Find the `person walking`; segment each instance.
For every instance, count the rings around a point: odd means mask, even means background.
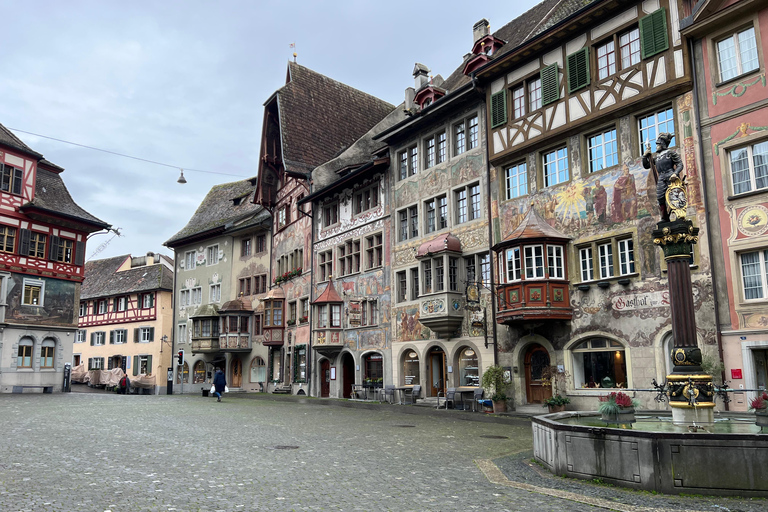
[[[222,394],[225,390],[226,386],[226,379],[224,374],[221,369],[217,367],[214,376],[213,383],[215,390],[214,394],[217,396],[217,402],[221,402],[221,398]]]

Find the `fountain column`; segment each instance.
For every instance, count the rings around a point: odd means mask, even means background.
[[[667,376],[669,402],[673,412],[673,422],[677,424],[713,423],[714,393],[711,375],[704,374],[701,367],[702,357],[697,342],[697,337],[690,267],[690,261],[693,245],[698,242],[698,230],[691,221],[685,219],[684,212],[675,211],[681,213],[680,217],[670,222],[659,222],[653,233],[654,243],[662,248],[667,266],[674,346],[670,355],[674,366],[672,373]]]

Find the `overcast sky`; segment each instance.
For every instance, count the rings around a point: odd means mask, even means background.
[[[161,244],[185,225],[212,186],[256,175],[264,101],[283,84],[295,42],[300,64],[396,105],[402,101],[405,88],[411,86],[414,62],[420,62],[447,78],[472,47],[472,24],[485,17],[494,31],[537,3],[533,0],[507,2],[447,1],[438,2],[388,1],[279,2],[245,1],[84,1],[0,0],[3,23],[3,42],[0,57],[0,122],[52,162],[66,169],[62,176],[74,200],[84,209],[122,231],[123,237],[113,239],[97,256],[93,252],[113,235],[92,236],[88,244],[87,259],[129,254],[142,255],[150,251],[173,254]],[[27,134],[20,130],[172,165],[166,167],[107,154]],[[177,184],[178,167],[184,168],[188,184]]]

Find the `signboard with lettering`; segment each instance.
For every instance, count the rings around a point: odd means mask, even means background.
[[[651,308],[660,307],[669,307],[669,292],[666,290],[653,292],[634,294],[627,294],[613,297],[611,300],[612,308],[617,311],[627,311]]]

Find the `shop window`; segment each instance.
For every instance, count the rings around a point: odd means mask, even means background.
[[[41,368],[46,368],[51,369],[54,367],[55,351],[55,341],[51,339],[44,339],[41,346],[40,365]]]
[[[628,388],[625,346],[619,342],[603,338],[593,338],[579,343],[571,349],[573,364],[574,385],[578,388]]]
[[[405,353],[403,361],[402,382],[403,385],[418,385],[420,382],[420,378],[419,359],[418,354],[414,351],[410,350]]]
[[[306,382],[307,376],[307,350],[306,345],[296,345],[294,355],[294,370],[293,381],[297,383],[302,383]]]
[[[383,382],[383,356],[377,352],[364,355],[363,359],[365,371],[364,375],[364,379],[373,382]]]
[[[204,383],[206,379],[205,363],[201,359],[194,364],[193,371],[193,383],[195,384],[200,383]]]
[[[479,367],[477,354],[473,348],[467,347],[459,351],[458,371],[459,369],[459,380],[458,384],[461,386],[480,386]]]

